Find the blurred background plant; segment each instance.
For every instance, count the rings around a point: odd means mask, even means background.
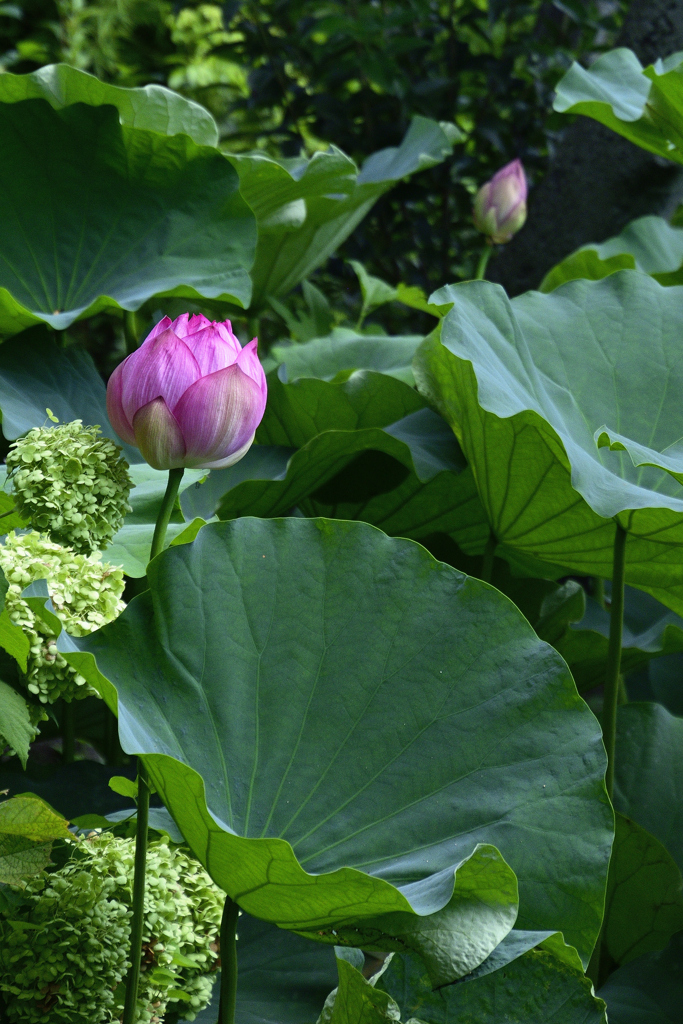
[[[471,221],[472,198],[478,186],[509,160],[521,158],[532,186],[543,177],[559,123],[547,114],[554,85],[573,59],[589,60],[614,43],[629,0],[349,0],[271,0],[181,5],[159,0],[0,0],[0,69],[21,74],[60,60],[124,87],[160,82],[207,106],[219,124],[222,148],[234,152],[261,149],[275,156],[309,155],[333,142],[358,162],[382,147],[399,144],[414,114],[456,123],[467,136],[450,160],[402,183],[380,201],[314,280],[343,319],[357,322],[361,301],[349,259],[360,260],[369,271],[395,286],[400,282],[430,290],[448,281],[473,276],[481,251],[481,239]],[[432,323],[421,313],[393,301],[373,315],[381,327],[393,333],[429,329]]]

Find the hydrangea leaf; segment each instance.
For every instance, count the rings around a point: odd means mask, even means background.
[[[598,993],[606,1001],[610,1024],[677,1024],[683,999],[683,932],[679,932],[663,951],[648,953],[614,972]]]
[[[644,69],[635,54],[626,48],[618,48],[601,55],[587,70],[575,62],[558,84],[553,108],[560,112],[586,115],[600,122],[642,148],[678,163],[683,163],[683,94],[679,69],[683,56],[680,52]]]
[[[354,161],[334,146],[309,158],[273,158],[264,153],[228,154],[228,158],[239,173],[241,192],[257,218],[259,238],[253,270],[253,306],[263,306],[267,296],[283,296],[307,277],[331,255],[348,236],[381,196],[400,180],[422,169],[436,165],[448,157],[460,134],[454,125],[442,124],[427,118],[416,116],[400,146],[382,150],[368,157],[360,171]]]
[[[19,835],[7,835],[0,833],[0,883],[19,886],[24,880],[40,873],[50,862],[52,842],[37,842]]]
[[[70,658],[118,711],[123,748],[144,754],[155,785],[191,846],[247,911],[297,930],[323,929],[392,911],[434,913],[451,899],[453,867],[472,855],[477,842],[497,846],[520,880],[520,928],[554,930],[560,921],[567,939],[587,958],[598,931],[612,820],[603,789],[604,755],[597,723],[580,698],[561,658],[537,638],[522,615],[502,594],[436,561],[419,545],[390,539],[367,525],[327,521],[245,519],[203,526],[193,543],[169,549],[149,566],[149,590],[132,601],[118,621],[85,639],[62,637]]]
[[[0,834],[7,835],[22,836],[37,841],[72,838],[67,826],[67,821],[39,797],[31,793],[25,793],[0,802]]]
[[[155,131],[165,135],[186,134],[198,145],[216,146],[218,142],[218,130],[214,119],[204,107],[165,87],[153,84],[137,88],[125,88],[106,83],[83,71],[65,64],[45,65],[30,74],[20,75],[5,73],[0,81],[0,103],[12,103],[31,98],[46,99],[54,109],[61,109],[76,103],[84,103],[91,106],[112,105],[117,109],[121,123],[127,126]]]
[[[659,840],[673,857],[681,871],[683,871],[683,807],[680,796],[683,786],[683,719],[671,714],[658,703],[633,703],[620,707],[617,720],[617,746],[614,802],[616,809],[636,822]]]
[[[683,387],[682,290],[662,287],[645,274],[623,270],[601,281],[574,281],[547,295],[533,291],[510,301],[500,287],[486,282],[471,282],[442,289],[438,296],[454,303],[442,324],[441,339],[431,336],[417,353],[415,366],[423,388],[452,425],[473,472],[500,553],[508,557],[529,557],[580,573],[611,577],[615,517],[629,532],[626,548],[626,582],[650,593],[676,612],[683,610],[682,564],[683,552],[683,488],[675,477],[682,459],[674,445],[683,434],[683,407],[678,398]],[[603,433],[618,430],[624,440],[613,446],[599,446]],[[644,338],[648,345],[648,359],[643,361]]]
[[[540,286],[540,291],[549,292],[568,281],[582,278],[596,280],[607,276],[621,269],[635,269],[653,276],[661,283],[669,285],[679,283],[677,272],[683,263],[683,228],[671,226],[665,218],[654,216],[644,216],[633,221],[618,235],[602,243],[589,243],[567,257],[547,273]]]
[[[24,768],[27,762],[29,746],[34,737],[35,731],[30,719],[28,707],[24,698],[4,681],[0,680],[0,745],[7,743],[17,754]],[[2,642],[2,633],[0,629],[0,645]]]
[[[681,873],[672,857],[660,842],[632,820],[617,813],[615,827],[615,838],[609,872],[605,906],[604,941],[606,950],[617,965],[625,964],[645,953],[664,948],[672,936],[683,928],[683,881]]]
[[[255,251],[256,231],[254,216],[239,193],[239,176],[217,149],[197,145],[186,135],[163,136],[156,132],[120,124],[118,110],[110,105],[92,106],[79,103],[56,110],[44,99],[28,99],[12,103],[0,103],[0,130],[3,140],[3,186],[0,192],[0,217],[5,227],[0,252],[0,334],[9,335],[40,321],[62,331],[76,320],[106,309],[137,309],[152,295],[219,299],[247,307],[251,294],[249,271]]]
[[[503,1018],[506,1024],[606,1024],[605,1003],[593,995],[591,982],[581,973],[545,950],[535,949],[499,970],[473,981],[446,986],[433,993],[421,966],[410,958],[395,956],[376,984],[394,998],[404,1020],[413,1016],[426,1024],[498,1024]]]

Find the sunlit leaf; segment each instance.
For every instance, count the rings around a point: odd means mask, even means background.
[[[424,342],[414,362],[421,387],[451,423],[473,473],[500,555],[565,567],[565,571],[611,577],[615,518],[627,529],[626,580],[676,611],[683,611],[683,488],[678,481],[683,458],[674,445],[683,435],[683,337],[679,328],[683,315],[683,289],[662,288],[647,275],[625,270],[600,281],[574,281],[547,295],[533,291],[510,301],[499,286],[477,281],[442,289],[436,297],[455,304],[442,323],[441,340],[434,336]],[[601,438],[619,429],[619,442],[604,446]]]

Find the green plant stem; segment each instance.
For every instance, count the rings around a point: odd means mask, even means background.
[[[63,704],[61,725],[62,737],[62,756],[64,763],[73,763],[75,760],[75,732],[74,709],[73,702],[65,703]]]
[[[611,801],[613,793],[617,703],[619,696],[619,682],[621,658],[623,625],[625,556],[627,531],[617,522],[614,541],[613,558],[612,591],[610,613],[610,629],[603,704],[602,723],[603,735],[608,761],[605,783]]]
[[[488,262],[492,254],[493,248],[491,245],[487,244],[479,259],[474,280],[481,280],[485,279],[485,274]]]
[[[135,311],[124,311],[123,322],[123,328],[127,354],[134,352],[139,346],[138,330]]]
[[[236,903],[226,896],[221,923],[220,940],[220,951],[221,967],[219,1012],[217,1024],[234,1024],[235,1020],[238,969],[237,962],[237,935],[236,931],[239,909]]]
[[[494,562],[494,554],[497,543],[497,540],[492,530],[490,531],[483,554],[480,579],[485,582],[491,583],[492,579]]]
[[[154,558],[163,548],[167,529],[184,472],[183,467],[169,470],[168,482],[155,528],[150,553],[150,560]]]
[[[146,769],[141,759],[138,759],[137,781],[138,785],[136,839],[134,866],[133,899],[133,914],[131,925],[130,954],[131,965],[126,982],[126,992],[122,1024],[135,1024],[137,1017],[137,1001],[142,949],[142,940],[144,921],[144,903],[148,826],[149,798],[150,794]]]
[[[593,599],[604,609],[606,608],[605,601],[605,596],[604,579],[601,577],[594,577],[593,594]]]

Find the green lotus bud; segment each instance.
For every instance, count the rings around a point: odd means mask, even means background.
[[[124,998],[124,981],[129,965],[126,956],[129,946],[135,840],[93,834],[77,843],[67,865],[28,883],[19,903],[0,915],[0,990],[7,1005],[7,1019],[13,1024],[97,1024],[119,1020]],[[209,1003],[218,956],[218,940],[224,895],[195,860],[179,849],[157,841],[148,847],[141,977],[138,993],[138,1024],[157,1024],[167,1012],[180,1010],[189,1021]]]
[[[100,555],[80,555],[34,532],[22,535],[11,531],[0,546],[0,564],[9,585],[4,603],[11,621],[26,633],[30,646],[27,662],[26,686],[43,703],[50,703],[62,697],[68,701],[96,694],[82,675],[69,665],[57,649],[55,631],[21,596],[23,590],[35,580],[44,578],[57,616],[70,634],[84,636],[116,618],[125,606],[121,598],[124,586],[122,568],[100,561]]]
[[[106,547],[123,523],[124,516],[129,510],[128,497],[132,485],[126,461],[120,457],[121,448],[108,438],[99,437],[100,426],[84,427],[80,419],[59,426],[35,428],[13,443],[7,458],[8,477],[12,480],[17,510],[35,529],[83,554]]]

